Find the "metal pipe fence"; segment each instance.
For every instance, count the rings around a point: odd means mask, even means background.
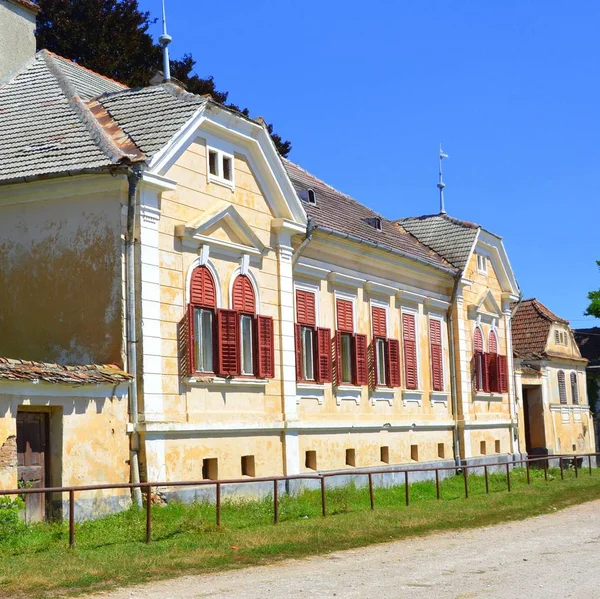
[[[375,509],[375,494],[373,480],[373,474],[403,474],[406,506],[410,506],[410,491],[409,474],[434,472],[435,476],[436,492],[436,499],[441,500],[440,472],[453,471],[457,474],[463,473],[465,499],[469,499],[469,471],[484,469],[485,491],[489,495],[489,468],[505,466],[507,491],[511,492],[511,467],[525,464],[527,485],[531,484],[530,466],[539,464],[543,467],[545,480],[548,480],[548,462],[558,460],[562,480],[564,480],[565,465],[572,463],[575,476],[578,479],[580,467],[578,461],[587,458],[589,476],[593,476],[592,458],[598,458],[600,453],[570,455],[566,454],[544,456],[481,464],[465,464],[450,466],[436,466],[420,468],[393,467],[360,469],[337,471],[314,474],[309,473],[289,476],[261,477],[238,479],[160,482],[122,483],[63,487],[31,488],[0,490],[0,496],[20,496],[30,494],[55,494],[69,493],[69,547],[75,547],[75,492],[121,489],[140,489],[146,495],[146,543],[150,543],[152,539],[152,488],[167,487],[171,488],[215,486],[215,507],[216,525],[221,527],[222,495],[222,486],[227,485],[253,484],[273,482],[273,524],[279,524],[279,483],[284,481],[305,480],[319,481],[320,489],[322,517],[327,517],[326,479],[343,476],[367,476],[371,511]]]

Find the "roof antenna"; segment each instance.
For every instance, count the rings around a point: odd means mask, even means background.
[[[170,81],[171,77],[170,72],[170,63],[168,47],[172,40],[172,37],[167,32],[167,28],[165,4],[165,0],[162,0],[162,12],[163,32],[158,39],[159,43],[163,50],[163,82]]]
[[[439,181],[437,186],[440,192],[440,214],[446,214],[445,206],[444,201],[444,191],[445,185],[443,181],[442,162],[443,159],[448,158],[447,154],[443,152],[441,144],[440,143],[439,158]]]

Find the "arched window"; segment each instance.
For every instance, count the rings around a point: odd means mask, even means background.
[[[579,403],[578,385],[577,376],[576,372],[571,372],[570,376],[572,403],[578,405]]]
[[[232,309],[236,311],[239,315],[240,347],[240,366],[241,374],[246,375],[254,375],[255,335],[254,326],[256,307],[256,297],[254,288],[249,277],[245,275],[238,275],[235,280],[232,289]]]
[[[560,370],[557,375],[558,381],[559,398],[560,404],[567,404],[567,397],[566,380],[564,371]]]
[[[473,344],[473,348],[474,354],[473,358],[474,362],[474,378],[475,390],[482,391],[486,389],[486,375],[483,336],[480,326],[476,326],[474,331]]]
[[[193,270],[190,282],[189,316],[191,339],[193,347],[191,353],[191,372],[213,373],[215,368],[214,359],[214,329],[216,304],[216,287],[212,274],[206,266],[198,266]]]

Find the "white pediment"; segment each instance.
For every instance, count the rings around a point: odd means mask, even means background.
[[[486,290],[475,303],[468,306],[469,316],[474,319],[479,317],[485,320],[495,319],[499,320],[502,314],[502,311],[495,298],[490,290]]]
[[[198,218],[184,225],[175,226],[175,235],[181,239],[184,245],[196,247],[203,245],[208,245],[215,248],[223,248],[237,253],[261,256],[267,248],[242,217],[234,205],[222,201],[216,203],[211,209],[205,212]]]

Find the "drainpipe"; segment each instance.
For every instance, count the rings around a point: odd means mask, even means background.
[[[138,185],[142,175],[141,167],[134,166],[128,173],[128,196],[127,219],[126,248],[126,317],[128,369],[133,378],[129,390],[129,415],[133,430],[130,442],[130,457],[131,479],[133,483],[140,483],[139,452],[138,412],[137,338],[135,279],[135,243],[136,199]],[[133,501],[138,507],[142,507],[142,496],[140,488],[136,488],[132,490]]]
[[[314,229],[313,221],[312,218],[308,218],[305,238],[301,244],[296,250],[293,255],[292,262],[292,266],[296,266],[295,265],[301,254],[309,243],[310,243]]]
[[[510,335],[511,356],[507,356],[507,360],[512,369],[513,402],[509,401],[511,421],[516,420],[518,416],[517,403],[517,393],[516,374],[514,364],[514,352],[512,344],[512,322],[523,300],[523,292],[520,290],[518,301],[510,313],[510,320],[507,327],[507,342]],[[515,450],[515,434],[518,442],[519,428],[519,424],[517,420],[516,432],[512,426],[511,429],[511,445],[512,453],[514,456]],[[522,454],[521,447],[520,450],[519,454]]]
[[[459,433],[458,424],[458,404],[456,374],[455,352],[454,341],[454,321],[453,308],[456,298],[458,290],[458,286],[462,277],[463,271],[459,271],[456,275],[452,295],[448,312],[449,334],[450,337],[449,342],[451,385],[451,392],[452,410],[454,418],[454,430],[453,449],[455,465],[459,467],[461,463],[460,458]]]

